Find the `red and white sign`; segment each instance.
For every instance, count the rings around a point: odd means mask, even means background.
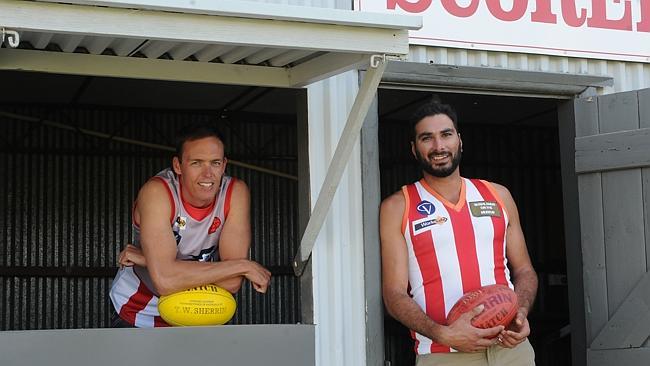
[[[530,53],[630,61],[650,63],[650,0],[355,0],[355,9],[362,11],[418,15],[423,17],[423,29],[410,32],[410,43],[424,45],[472,49]]]

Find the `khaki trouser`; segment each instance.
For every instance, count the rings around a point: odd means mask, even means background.
[[[486,351],[475,353],[464,353],[460,352],[444,353],[435,353],[422,355],[418,355],[416,359],[416,366],[534,366],[534,351],[527,338],[526,340],[515,347],[511,349],[502,347],[498,345],[491,346]]]

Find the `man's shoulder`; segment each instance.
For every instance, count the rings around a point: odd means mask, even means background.
[[[170,216],[173,215],[175,205],[169,186],[168,188],[167,183],[160,179],[149,179],[141,188],[137,197],[133,213],[135,218],[142,224],[143,220],[142,215],[146,215],[146,217],[158,217],[162,220],[171,220]]]
[[[247,185],[245,181],[237,177],[231,176],[224,176],[224,178],[228,178],[230,180],[231,184],[240,186],[248,188],[247,187]]]
[[[164,192],[169,189],[170,189],[170,185],[174,185],[173,181],[175,177],[174,171],[170,168],[167,168],[162,170],[156,174],[152,176],[141,186],[140,191],[141,193],[143,190],[148,191],[158,191],[160,190]]]
[[[171,193],[170,188],[166,181],[156,176],[155,176],[146,181],[140,189],[137,200],[138,200],[139,204],[142,204],[152,200],[158,201],[164,198],[171,198]]]
[[[163,179],[157,175],[152,177],[143,184],[140,190],[143,191],[148,191],[157,192],[159,191],[164,193],[168,188],[167,182]]]
[[[395,205],[399,206],[402,210],[406,202],[406,198],[408,187],[415,186],[421,181],[419,180],[414,181],[414,182],[401,186],[399,190],[396,191],[382,201],[382,208],[385,205],[390,206]]]
[[[400,189],[384,199],[381,204],[381,211],[391,211],[395,210],[400,212],[404,209],[405,203],[405,197],[402,190]]]
[[[248,186],[245,181],[242,180],[234,177],[229,177],[230,179],[230,184],[232,187],[232,192],[233,196],[237,197],[241,195],[249,195],[249,190]]]

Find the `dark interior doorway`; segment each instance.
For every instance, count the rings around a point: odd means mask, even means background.
[[[410,115],[418,105],[434,97],[453,106],[457,110],[464,151],[461,166],[461,173],[464,177],[485,179],[508,186],[517,204],[529,252],[539,278],[539,290],[534,308],[529,317],[532,331],[530,339],[535,349],[537,365],[571,365],[568,295],[564,232],[557,108],[559,101],[554,99],[455,93],[435,93],[409,90],[381,89],[379,93],[379,143],[381,186],[382,199],[399,189],[403,185],[419,179],[421,175],[410,152],[408,122]],[[395,366],[414,364],[413,345],[407,329],[386,314],[385,321],[386,358]]]
[[[239,305],[232,324],[293,324],[301,321],[300,281],[293,275],[291,262],[298,246],[297,116],[297,90],[286,89],[2,71],[0,77],[10,90],[0,96],[0,125],[4,128],[0,140],[0,169],[7,176],[0,183],[0,291],[0,331],[40,329],[94,328],[109,326],[110,306],[107,294],[117,268],[117,256],[123,246],[132,240],[131,207],[140,186],[150,177],[171,164],[171,152],[164,148],[173,146],[176,131],[191,123],[210,123],[224,135],[229,159],[227,173],[246,182],[251,192],[252,258],[271,269],[274,279],[266,295],[258,295],[246,281],[236,298]]]

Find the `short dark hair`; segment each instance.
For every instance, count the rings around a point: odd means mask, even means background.
[[[411,117],[410,122],[411,129],[412,133],[411,141],[415,141],[415,126],[423,119],[427,117],[434,116],[440,114],[444,114],[452,120],[454,127],[459,132],[457,120],[457,116],[455,111],[451,105],[445,104],[437,100],[433,100],[424,104],[417,108]]]
[[[193,141],[209,137],[213,137],[222,142],[224,149],[224,155],[226,150],[226,144],[220,132],[210,125],[202,124],[192,125],[183,127],[176,135],[175,146],[175,154],[178,159],[182,158],[183,147],[186,142]]]

